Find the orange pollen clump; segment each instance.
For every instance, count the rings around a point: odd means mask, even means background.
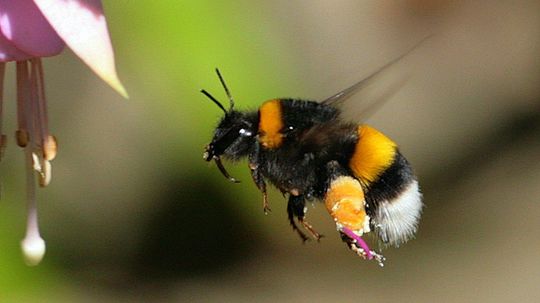
[[[324,200],[326,207],[338,226],[349,228],[357,233],[369,232],[369,217],[366,213],[365,209],[366,203],[365,205],[364,193],[358,180],[348,176],[342,176],[332,182]]]

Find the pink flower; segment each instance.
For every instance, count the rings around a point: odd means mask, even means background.
[[[26,261],[30,265],[38,265],[45,253],[45,243],[39,232],[37,217],[37,209],[34,174],[37,174],[40,186],[47,186],[51,179],[51,161],[56,157],[57,145],[55,137],[51,135],[48,129],[47,111],[44,82],[44,74],[41,58],[60,54],[66,45],[100,77],[123,96],[127,98],[127,93],[118,78],[115,69],[114,56],[101,3],[99,0],[0,0],[0,159],[6,144],[6,137],[2,129],[3,82],[6,62],[16,61],[17,85],[17,113],[18,127],[16,131],[16,143],[25,150],[27,175],[28,220],[26,236],[21,244]]]

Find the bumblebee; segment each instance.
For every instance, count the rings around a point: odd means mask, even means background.
[[[321,200],[335,222],[337,230],[349,248],[365,259],[375,259],[382,265],[385,257],[370,249],[361,236],[373,230],[383,244],[397,246],[411,239],[416,232],[423,205],[417,180],[409,163],[400,151],[395,142],[371,126],[346,122],[339,106],[354,93],[366,85],[401,56],[361,81],[321,102],[287,98],[273,99],[265,102],[255,111],[239,111],[235,109],[233,99],[218,69],[216,71],[231,104],[227,110],[216,98],[204,90],[200,90],[225,113],[215,130],[211,143],[206,146],[203,158],[207,161],[214,161],[222,174],[232,182],[239,182],[224,169],[221,158],[234,161],[247,158],[252,178],[257,187],[262,193],[263,209],[266,214],[270,210],[267,195],[267,181],[288,197],[287,211],[290,224],[303,241],[309,240],[308,234],[317,241],[322,237],[306,219],[306,201]]]

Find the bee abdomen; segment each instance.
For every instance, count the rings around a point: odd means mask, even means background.
[[[373,219],[375,228],[383,242],[387,243],[391,245],[398,246],[403,243],[414,237],[417,229],[423,205],[417,180],[412,180],[395,198],[381,201],[377,205]]]
[[[358,139],[353,153],[349,161],[349,165],[355,176],[361,180],[365,184],[369,184],[377,180],[384,171],[391,166],[397,153],[396,144],[382,133],[371,127],[366,125],[362,125],[357,128],[358,135]]]
[[[368,126],[363,125],[358,127],[358,140],[353,153],[349,161],[349,166],[355,176],[361,181],[365,188],[366,200],[369,206],[369,214],[372,218],[372,225],[378,233],[383,242],[397,246],[413,237],[416,232],[423,205],[418,184],[409,163],[401,154],[393,141],[378,131]]]

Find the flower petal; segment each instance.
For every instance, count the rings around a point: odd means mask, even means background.
[[[15,1],[3,0],[0,3],[0,30],[4,37],[20,50],[35,57],[40,57],[53,56],[58,54],[64,49],[64,43],[39,10],[32,0],[19,0]]]
[[[27,60],[33,57],[33,56],[24,52],[23,52],[15,47],[9,40],[2,35],[0,30],[0,62],[17,61]]]
[[[97,0],[33,0],[52,26],[68,46],[99,76],[112,87],[123,96],[127,98],[127,93],[125,89],[118,78],[115,67],[114,55],[101,2]]]

